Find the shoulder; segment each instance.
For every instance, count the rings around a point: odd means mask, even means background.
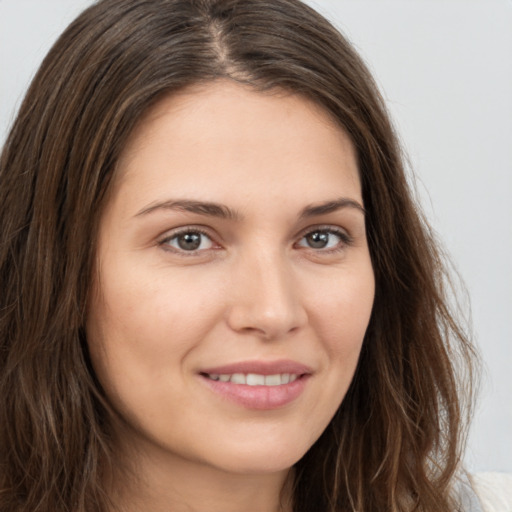
[[[484,512],[512,512],[512,473],[504,473],[490,472],[488,473],[477,473],[469,475],[470,482],[481,503]]]

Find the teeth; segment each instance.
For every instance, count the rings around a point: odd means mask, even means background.
[[[231,376],[231,382],[237,384],[246,384],[246,377],[244,374],[236,373]]]
[[[227,382],[229,381],[235,384],[243,384],[251,386],[277,386],[294,382],[298,378],[298,374],[285,374],[265,375],[248,373],[250,374],[234,373],[236,374],[208,374],[209,378],[216,381]]]
[[[280,385],[281,383],[281,375],[277,374],[278,375],[271,375],[265,376],[265,385],[268,386],[273,386]]]
[[[253,374],[248,374],[246,378],[246,384],[252,386],[261,385],[265,385],[266,383],[266,379],[263,375]]]

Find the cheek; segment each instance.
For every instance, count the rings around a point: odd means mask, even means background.
[[[330,407],[333,413],[339,406],[353,378],[358,362],[363,342],[370,318],[373,306],[375,287],[373,272],[370,265],[366,265],[363,271],[343,276],[339,279],[333,279],[334,283],[340,282],[338,286],[330,286],[324,289],[324,294],[316,297],[314,310],[316,314],[311,316],[311,320],[322,344],[322,348],[325,355],[325,366],[329,369],[327,373],[329,382],[326,386],[331,390]]]
[[[369,322],[374,301],[375,287],[373,272],[369,264],[363,271],[342,276],[338,279],[333,278],[332,283],[325,287],[321,296],[315,296],[315,304],[316,318],[320,329],[330,349],[335,352],[360,348]]]
[[[310,322],[319,344],[317,352],[322,354],[322,377],[321,390],[315,396],[314,414],[308,415],[303,424],[303,428],[311,433],[310,442],[314,442],[326,428],[342,402],[352,381],[359,359],[364,338],[371,314],[374,296],[374,281],[372,269],[368,266],[364,272],[352,275],[342,274],[333,277],[330,283],[321,290],[317,287],[317,294],[310,293]],[[340,283],[337,287],[332,284]]]
[[[199,319],[205,319],[212,313],[214,304],[209,300],[210,294],[201,290],[205,288],[198,285],[202,281],[200,277],[192,280],[179,274],[156,268],[135,264],[125,270],[118,268],[113,272],[108,272],[108,278],[101,283],[102,297],[97,299],[90,316],[97,318],[96,324],[102,325],[103,337],[109,340],[119,336],[127,340],[136,339],[140,348],[148,347],[161,342],[168,346],[171,339],[177,344],[193,331],[192,327],[198,329],[202,324]]]
[[[219,316],[218,294],[210,293],[213,283],[209,283],[207,276],[196,276],[196,280],[182,273],[173,273],[161,268],[132,264],[123,266],[121,258],[116,265],[105,263],[102,268],[104,278],[100,283],[101,295],[95,291],[88,311],[87,334],[92,361],[97,374],[104,387],[112,390],[122,388],[136,381],[142,383],[160,378],[169,381],[169,367],[174,369],[173,375],[179,375],[182,360],[202,342]]]
[[[102,297],[96,299],[90,308],[87,326],[87,338],[93,366],[97,376],[113,408],[133,425],[140,425],[140,414],[155,421],[161,413],[162,405],[168,402],[168,397],[162,394],[161,390],[172,389],[179,390],[180,363],[187,352],[194,343],[193,335],[183,326],[192,323],[183,319],[183,310],[172,312],[172,308],[164,308],[163,304],[169,305],[169,299],[150,285],[139,287],[132,278],[131,282],[116,283],[111,280],[104,284]]]

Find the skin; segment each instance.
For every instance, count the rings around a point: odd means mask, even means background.
[[[137,126],[118,163],[116,182],[100,225],[95,279],[87,326],[89,345],[94,368],[112,405],[122,420],[115,430],[119,460],[128,462],[138,481],[125,486],[120,475],[113,482],[124,511],[273,511],[287,509],[286,486],[292,465],[303,456],[327,426],[344,397],[355,370],[373,305],[374,279],[366,238],[362,197],[354,147],[345,132],[320,108],[302,97],[277,91],[264,94],[226,80],[188,89],[158,102]],[[271,361],[287,359],[307,365],[312,370],[301,395],[283,407],[258,411],[235,403],[212,391],[198,372],[205,368],[243,361]],[[229,218],[162,205],[172,199],[219,203],[233,212]],[[176,231],[193,233],[200,229],[198,249],[184,251]],[[310,209],[342,198],[350,202],[326,212]],[[321,236],[326,247],[311,246],[311,232]],[[285,488],[280,509],[279,493]],[[309,216],[300,214],[309,207]]]

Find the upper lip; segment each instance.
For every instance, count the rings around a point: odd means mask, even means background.
[[[232,374],[239,373],[248,374],[250,373],[264,375],[287,374],[295,374],[299,375],[312,373],[313,371],[309,366],[290,360],[267,361],[256,360],[252,361],[245,361],[233,363],[202,369],[200,373],[221,375],[224,374]]]

